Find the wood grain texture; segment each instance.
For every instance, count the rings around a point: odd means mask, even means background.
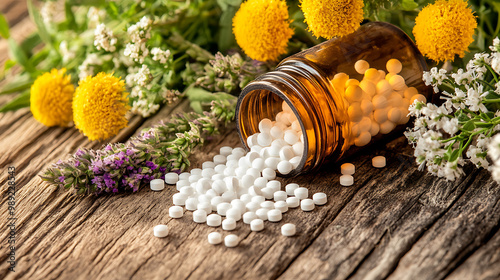
[[[240,246],[232,248],[207,244],[207,234],[215,230],[226,235],[221,228],[212,228],[192,222],[192,212],[186,211],[182,219],[170,219],[168,213],[175,187],[167,187],[163,192],[153,192],[146,186],[134,194],[79,197],[41,181],[38,174],[57,159],[66,158],[80,147],[99,148],[105,143],[90,142],[74,128],[48,128],[36,122],[27,109],[0,114],[0,184],[1,202],[0,221],[5,224],[7,217],[7,166],[16,166],[18,190],[16,195],[17,259],[16,273],[8,272],[6,259],[8,231],[0,229],[0,279],[386,279],[500,279],[500,186],[492,181],[488,172],[467,166],[465,176],[454,182],[447,182],[417,170],[411,149],[403,137],[366,149],[348,160],[356,165],[355,184],[350,187],[339,186],[339,164],[330,164],[315,172],[294,178],[279,179],[283,183],[296,182],[308,188],[310,194],[321,191],[328,195],[328,203],[308,213],[294,208],[283,215],[283,221],[277,223],[265,222],[265,230],[257,233],[241,222],[233,232],[240,237]],[[211,159],[221,146],[242,147],[233,125],[210,140],[190,158],[193,167],[200,167],[202,162]],[[147,120],[132,116],[129,127],[109,141],[121,142],[175,113],[189,110],[188,102],[183,101],[164,108],[155,116]],[[19,21],[13,28],[20,39],[34,28],[29,19],[20,17],[20,4],[13,0],[0,3],[0,10],[18,8],[10,17]],[[160,223],[169,225],[170,235],[163,239],[153,237],[152,227]],[[295,223],[299,232],[293,237],[283,237],[280,233],[281,224]],[[379,169],[371,167],[371,158],[376,155],[387,156],[387,168]],[[0,63],[6,60],[5,41],[0,40]],[[0,96],[0,104],[10,98]]]

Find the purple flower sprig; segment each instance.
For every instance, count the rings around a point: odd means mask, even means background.
[[[151,128],[144,130],[139,136],[132,138],[126,143],[107,144],[101,150],[80,149],[66,161],[59,161],[46,170],[41,178],[49,183],[69,189],[73,188],[77,194],[92,194],[99,195],[105,193],[119,193],[127,191],[137,192],[141,186],[156,178],[164,178],[164,173],[172,171],[180,173],[190,165],[189,158],[195,148],[203,144],[205,137],[218,133],[219,124],[226,124],[234,119],[235,101],[223,101],[212,102],[211,111],[202,113],[188,113],[175,115],[168,122],[162,122]]]

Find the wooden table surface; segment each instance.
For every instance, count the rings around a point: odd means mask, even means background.
[[[240,221],[234,233],[242,239],[238,248],[208,245],[207,235],[215,229],[192,222],[192,212],[186,211],[183,218],[173,220],[167,215],[176,188],[168,187],[163,192],[153,192],[146,186],[135,194],[77,197],[42,181],[38,176],[46,167],[82,147],[98,148],[104,143],[90,142],[74,128],[47,128],[35,121],[27,108],[16,112],[0,114],[0,182],[1,188],[0,279],[292,279],[500,279],[500,188],[485,170],[478,170],[470,166],[465,169],[466,175],[454,182],[447,182],[417,170],[411,149],[403,137],[371,148],[350,159],[356,165],[355,184],[350,187],[339,186],[339,165],[330,165],[317,172],[282,181],[283,183],[296,182],[313,192],[323,191],[328,195],[329,203],[310,212],[294,209],[285,213],[281,223],[265,222],[265,231],[255,233]],[[16,272],[8,271],[7,172],[10,165],[16,168]],[[27,16],[25,0],[0,1],[0,9],[11,23],[13,36],[18,39],[33,31],[34,27]],[[163,109],[155,116],[146,120],[139,117],[132,117],[129,126],[110,141],[120,143],[176,111],[189,110],[187,102],[181,102]],[[235,128],[231,127],[192,157],[194,168],[217,153],[219,146],[241,146]],[[170,229],[169,237],[161,239],[153,237],[152,230],[156,224],[167,224]],[[299,232],[294,238],[280,235],[281,224],[295,223]],[[387,159],[387,167],[381,170],[371,167],[371,157],[383,154]],[[7,46],[3,39],[0,43],[0,63],[6,60]],[[13,96],[1,96],[1,105]]]

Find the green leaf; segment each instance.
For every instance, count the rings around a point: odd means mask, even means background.
[[[30,106],[30,91],[26,91],[20,95],[16,98],[0,108],[0,112],[2,113],[4,112],[17,110],[21,108],[28,107]]]
[[[72,6],[69,1],[70,0],[66,0],[65,3],[65,12],[67,27],[70,30],[77,30],[78,28],[74,14],[71,8]]]
[[[16,62],[12,60],[8,59],[4,64],[4,69],[3,71],[5,72],[9,70],[15,65],[16,65]]]
[[[40,34],[34,33],[32,34],[21,42],[20,47],[23,51],[28,56],[32,53],[35,46],[36,46],[43,42],[42,41],[39,35]]]
[[[43,42],[47,44],[52,45],[52,41],[51,37],[48,32],[41,16],[37,9],[34,6],[32,0],[28,0],[27,2],[28,6],[28,9],[30,16],[36,25],[38,30],[38,33]]]
[[[109,16],[113,19],[117,19],[119,15],[119,11],[117,6],[115,2],[109,2],[106,8],[106,12],[107,11]]]
[[[30,75],[26,74],[22,75],[18,75],[13,78],[9,83],[4,86],[0,92],[0,95],[4,94],[8,94],[17,92],[30,88],[30,87],[33,82],[33,80]]]
[[[401,7],[402,10],[410,11],[415,9],[418,8],[418,4],[413,0],[402,0]]]
[[[221,14],[219,25],[220,25],[219,32],[218,44],[218,48],[221,52],[225,52],[232,47],[236,45],[235,37],[232,31],[232,20],[238,8],[236,7],[230,6]]]
[[[457,160],[459,155],[461,154],[459,154],[460,150],[458,149],[454,149],[450,156],[449,160],[447,161],[452,162],[453,162]]]
[[[468,121],[463,125],[462,130],[465,131],[473,131],[475,128],[476,127],[473,120],[470,120]]]
[[[9,38],[8,40],[10,56],[13,59],[19,64],[24,67],[24,69],[28,72],[34,72],[34,68],[33,67],[29,61],[26,54],[12,38]]]
[[[10,35],[8,22],[7,21],[3,14],[0,14],[0,36],[1,36],[5,39],[9,39]]]

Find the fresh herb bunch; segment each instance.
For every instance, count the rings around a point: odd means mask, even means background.
[[[432,68],[430,72],[424,72],[423,79],[427,85],[433,85],[435,93],[440,92],[445,103],[439,106],[429,103],[425,104],[417,101],[410,108],[410,115],[416,117],[414,127],[408,129],[405,134],[409,141],[415,148],[416,161],[422,169],[426,165],[428,172],[453,181],[463,173],[462,166],[470,161],[478,167],[488,168],[489,164],[487,157],[488,145],[493,135],[500,131],[500,85],[499,81],[500,69],[500,41],[497,37],[491,47],[491,53],[478,53],[470,60],[465,69],[460,69],[454,73],[448,75],[444,69]],[[495,164],[500,163],[495,157]]]
[[[4,17],[0,21],[0,35],[8,39],[12,59],[5,63],[3,77],[16,63],[22,67],[22,71],[3,88],[1,94],[23,92],[18,98],[4,107],[0,111],[12,110],[29,105],[29,88],[37,76],[52,69],[65,67],[74,84],[88,76],[100,72],[113,73],[126,79],[132,111],[147,117],[158,110],[160,104],[176,99],[185,86],[180,74],[185,68],[186,63],[208,63],[217,49],[217,35],[221,11],[216,0],[172,1],[149,0],[145,1],[124,0],[119,2],[104,0],[92,1],[90,6],[75,0],[66,0],[63,11],[54,1],[45,1],[39,12],[29,0],[28,4],[30,13],[39,31],[30,36],[20,46],[11,38]],[[33,47],[42,44],[42,50]],[[65,14],[62,20],[57,17],[61,14]]]
[[[164,178],[165,172],[181,172],[189,166],[189,157],[195,148],[202,144],[206,138],[219,132],[218,128],[220,124],[226,125],[234,119],[235,113],[235,98],[223,100],[213,100],[209,112],[198,113],[194,112],[175,115],[170,119],[142,132],[140,136],[135,137],[126,143],[109,144],[99,150],[79,149],[70,159],[56,163],[45,171],[41,178],[51,184],[61,186],[67,189],[74,189],[77,194],[91,194],[116,193],[131,190],[135,193],[143,185],[156,178]]]

